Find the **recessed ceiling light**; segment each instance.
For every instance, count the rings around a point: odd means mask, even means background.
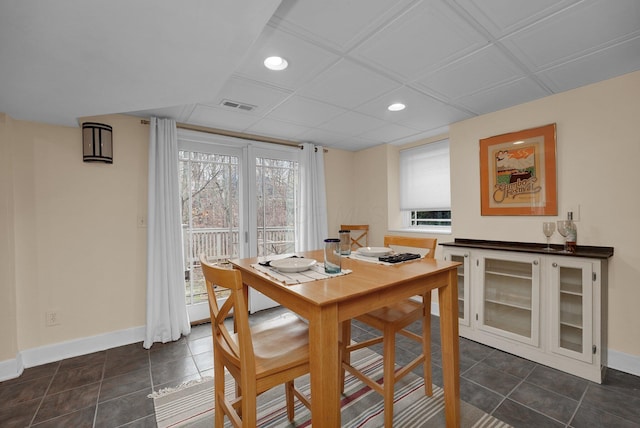
[[[388,108],[389,111],[400,111],[404,109],[405,109],[406,106],[404,104],[400,103],[395,103],[388,106]]]
[[[268,69],[278,71],[286,69],[288,67],[288,63],[284,58],[277,56],[271,56],[273,57],[269,57],[264,60],[264,64]]]

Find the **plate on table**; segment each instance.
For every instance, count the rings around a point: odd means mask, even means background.
[[[281,272],[290,273],[306,271],[316,264],[316,259],[298,258],[284,258],[286,259],[273,260],[270,262],[270,266]]]
[[[392,248],[384,247],[361,247],[356,251],[361,255],[369,257],[378,257],[382,256],[387,255],[393,252]]]

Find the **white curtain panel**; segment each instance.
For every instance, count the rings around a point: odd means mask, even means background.
[[[323,248],[323,240],[327,237],[327,212],[324,167],[324,151],[323,147],[308,143],[304,143],[301,155],[300,169],[301,185],[300,205],[298,210],[299,234],[296,240],[296,251],[305,251]]]
[[[176,122],[174,120],[151,118],[150,126],[148,216],[147,255],[147,319],[144,346],[147,350],[156,342],[170,342],[190,333],[190,324],[186,307],[184,284],[184,270],[182,249],[178,165],[178,148]]]

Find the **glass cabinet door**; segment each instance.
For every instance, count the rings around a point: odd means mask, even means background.
[[[539,294],[540,284],[539,280],[540,262],[538,257],[530,256],[516,256],[509,254],[506,260],[493,255],[479,258],[477,262],[480,269],[482,281],[482,303],[480,310],[478,322],[481,329],[487,331],[538,347],[539,335]]]
[[[589,362],[593,359],[592,338],[592,319],[593,269],[591,263],[564,257],[554,257],[549,260],[550,283],[550,318],[552,330],[551,335],[551,351]]]
[[[444,259],[448,261],[463,263],[457,268],[458,304],[458,309],[459,323],[468,326],[470,325],[470,306],[469,281],[470,272],[469,269],[469,253],[465,251],[449,250],[445,250]]]

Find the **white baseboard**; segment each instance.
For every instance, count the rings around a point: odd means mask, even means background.
[[[11,379],[17,377],[21,375],[24,369],[21,356],[19,353],[16,358],[0,362],[0,382],[6,380]]]
[[[607,366],[613,369],[622,371],[633,375],[640,376],[640,357],[634,355],[626,354],[622,352],[609,349],[607,355]]]
[[[640,356],[627,354],[611,349],[607,349],[607,367],[637,376],[640,376]],[[439,316],[439,309],[438,302],[431,302],[431,313],[434,315]]]
[[[0,381],[11,379],[20,376],[24,368],[29,368],[65,359],[88,354],[120,346],[126,345],[143,341],[145,336],[145,327],[142,326],[73,340],[20,351],[15,359],[0,362]]]

